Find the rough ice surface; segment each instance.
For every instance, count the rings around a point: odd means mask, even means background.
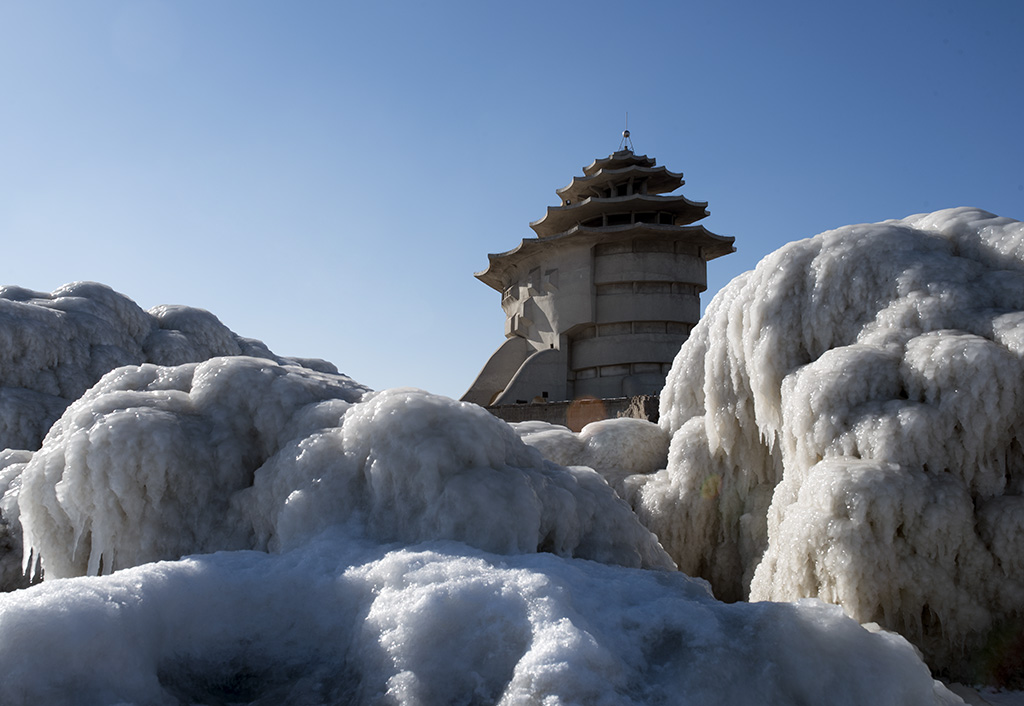
[[[12,706],[46,703],[121,704],[634,704],[695,703],[960,704],[960,700],[935,680],[910,643],[894,633],[866,629],[823,602],[723,604],[713,598],[706,583],[673,570],[674,562],[608,482],[621,486],[663,464],[669,429],[630,420],[592,425],[579,435],[553,428],[512,428],[479,407],[409,389],[372,392],[326,365],[247,354],[245,346],[209,357],[239,338],[226,334],[211,315],[167,308],[135,318],[166,317],[169,325],[149,343],[151,356],[170,362],[93,366],[88,379],[79,360],[64,374],[60,357],[39,343],[37,360],[17,359],[22,390],[48,389],[38,381],[72,379],[85,387],[48,431],[39,449],[0,451],[0,581],[0,703]],[[35,313],[54,327],[49,342],[60,352],[81,322]],[[6,321],[5,335],[35,341],[18,318]],[[561,449],[570,468],[542,457]],[[99,291],[130,313],[133,309],[103,287]],[[22,569],[44,580],[27,588]],[[199,361],[176,355],[190,345]]]
[[[511,424],[524,443],[536,448],[548,459],[564,466],[586,466],[599,472],[613,488],[619,489],[624,479],[629,475],[650,473],[666,467],[670,437],[669,433],[656,424],[645,420],[629,418],[616,418],[589,423],[577,435],[566,427],[539,421],[520,422]]]
[[[943,704],[962,703],[935,681],[907,643],[893,634],[871,633],[823,603],[728,605],[715,601],[702,584],[676,572],[637,570],[542,554],[504,556],[486,553],[452,541],[395,546],[365,543],[335,529],[284,553],[220,552],[123,570],[108,576],[54,580],[0,597],[0,662],[7,678],[0,680],[0,702],[12,706],[43,703],[135,704],[447,704],[462,703],[615,705],[668,703],[719,704]]]
[[[274,356],[262,342],[237,336],[208,311],[182,306],[159,306],[146,313],[131,299],[101,284],[76,281],[47,294],[15,286],[0,286],[0,448],[37,449],[47,430],[69,404],[80,397],[106,373],[120,366],[147,363],[177,365],[221,356],[246,355],[267,358],[283,363],[292,362],[316,369],[337,372],[320,361],[291,361]]]
[[[64,413],[22,471],[18,503],[27,555],[40,557],[44,574],[55,578],[105,573],[147,562],[222,549],[280,549],[295,546],[332,524],[351,523],[382,542],[453,538],[496,553],[546,552],[638,567],[675,568],[656,540],[597,473],[587,468],[566,469],[544,460],[537,451],[521,443],[511,428],[479,407],[414,390],[391,390],[363,397],[366,389],[347,378],[246,357],[228,357],[174,367],[128,366],[110,372]]]
[[[625,480],[625,494],[684,572],[709,579],[719,598],[788,601],[811,595],[838,604],[856,620],[895,629],[920,647],[933,667],[964,678],[991,675],[1003,646],[1019,643],[1024,612],[1024,403],[1024,224],[974,209],[954,209],[871,225],[848,226],[782,247],[718,294],[676,359],[661,398],[661,424],[672,436],[667,470]]]
[[[21,483],[21,473],[32,455],[30,451],[5,449],[0,452],[0,591],[6,591],[29,586],[31,579],[31,573],[23,570],[23,546],[18,499]]]
[[[215,550],[251,548],[253,531],[242,519],[235,496],[252,485],[255,471],[294,438],[336,421],[367,389],[345,377],[277,364],[266,359],[235,356],[170,367],[150,365],[126,366],[110,372],[65,411],[21,472],[21,485],[18,503],[26,548],[41,559],[44,572],[54,577],[104,573],[150,561]]]

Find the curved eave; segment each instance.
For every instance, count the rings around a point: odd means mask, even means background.
[[[683,174],[671,172],[663,166],[655,167],[644,167],[635,165],[619,169],[603,169],[590,176],[574,177],[569,185],[556,190],[556,194],[561,198],[563,202],[567,199],[574,201],[580,200],[582,194],[589,196],[596,196],[592,191],[601,189],[611,183],[619,183],[630,177],[647,179],[647,194],[659,194],[672,191],[684,184]]]
[[[532,256],[540,250],[567,239],[575,239],[595,244],[606,241],[621,240],[623,236],[636,237],[645,235],[672,236],[678,239],[684,239],[695,245],[701,246],[703,259],[707,261],[735,252],[734,238],[713,233],[700,224],[693,226],[678,226],[636,223],[622,226],[596,227],[577,226],[551,237],[523,239],[518,246],[506,252],[488,255],[489,265],[485,270],[473,274],[476,278],[499,292],[503,292],[508,278],[507,273],[521,261]]]
[[[566,206],[548,207],[546,215],[529,225],[541,237],[549,237],[590,219],[605,214],[658,211],[671,213],[677,217],[682,217],[688,221],[684,225],[694,222],[709,215],[706,210],[707,202],[694,202],[681,195],[669,196],[635,194],[626,196],[609,198],[591,198]]]
[[[636,155],[630,150],[620,150],[607,157],[595,159],[591,164],[583,168],[584,174],[590,176],[602,169],[615,169],[635,164],[640,166],[651,167],[655,166],[656,160],[645,155],[640,156]]]

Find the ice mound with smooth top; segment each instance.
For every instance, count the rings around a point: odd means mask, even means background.
[[[931,666],[970,677],[986,670],[971,660],[992,646],[993,635],[1024,618],[1024,452],[1024,224],[973,209],[955,209],[877,224],[845,227],[785,246],[719,292],[676,359],[661,398],[661,424],[672,436],[667,470],[627,479],[625,493],[645,523],[654,530],[682,571],[709,579],[717,595],[726,599],[791,600],[811,595],[841,605],[853,618],[899,631],[922,648]]]

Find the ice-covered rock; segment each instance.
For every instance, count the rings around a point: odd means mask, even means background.
[[[994,631],[1024,615],[1024,453],[1024,224],[973,209],[955,209],[877,224],[845,227],[782,247],[718,294],[676,359],[661,398],[661,424],[672,436],[667,470],[626,479],[626,495],[684,572],[708,578],[721,598],[785,601],[813,595],[840,604],[853,618],[897,630],[922,647],[932,666],[963,674],[973,671],[970,659]]]
[[[262,342],[237,336],[208,311],[184,306],[159,306],[146,313],[128,297],[98,283],[76,282],[47,294],[14,286],[0,286],[0,448],[37,449],[50,426],[68,406],[108,372],[120,366],[141,364],[178,365],[220,356],[243,355],[267,358],[280,363],[296,362],[273,355]],[[338,372],[318,361],[298,363],[324,371]]]
[[[638,522],[628,505],[619,499],[599,474],[588,468],[564,468],[544,460],[536,450],[522,443],[509,426],[478,406],[414,390],[397,389],[376,393],[347,412],[338,428],[324,430],[296,441],[257,470],[252,490],[245,497],[260,546],[275,549],[293,546],[332,522],[359,521],[377,540],[412,542],[430,539],[454,539],[491,552],[513,554],[541,551],[634,567],[675,568],[652,534]]]
[[[29,586],[34,572],[23,570],[23,549],[22,532],[18,502],[21,484],[21,473],[33,454],[29,451],[5,449],[0,452],[0,591],[7,591]]]

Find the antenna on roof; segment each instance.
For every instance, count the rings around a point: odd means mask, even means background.
[[[619,150],[622,150],[624,146],[628,151],[633,152],[633,146],[628,128],[628,110],[625,115],[626,119],[625,128],[622,133],[622,140],[620,141]]]

